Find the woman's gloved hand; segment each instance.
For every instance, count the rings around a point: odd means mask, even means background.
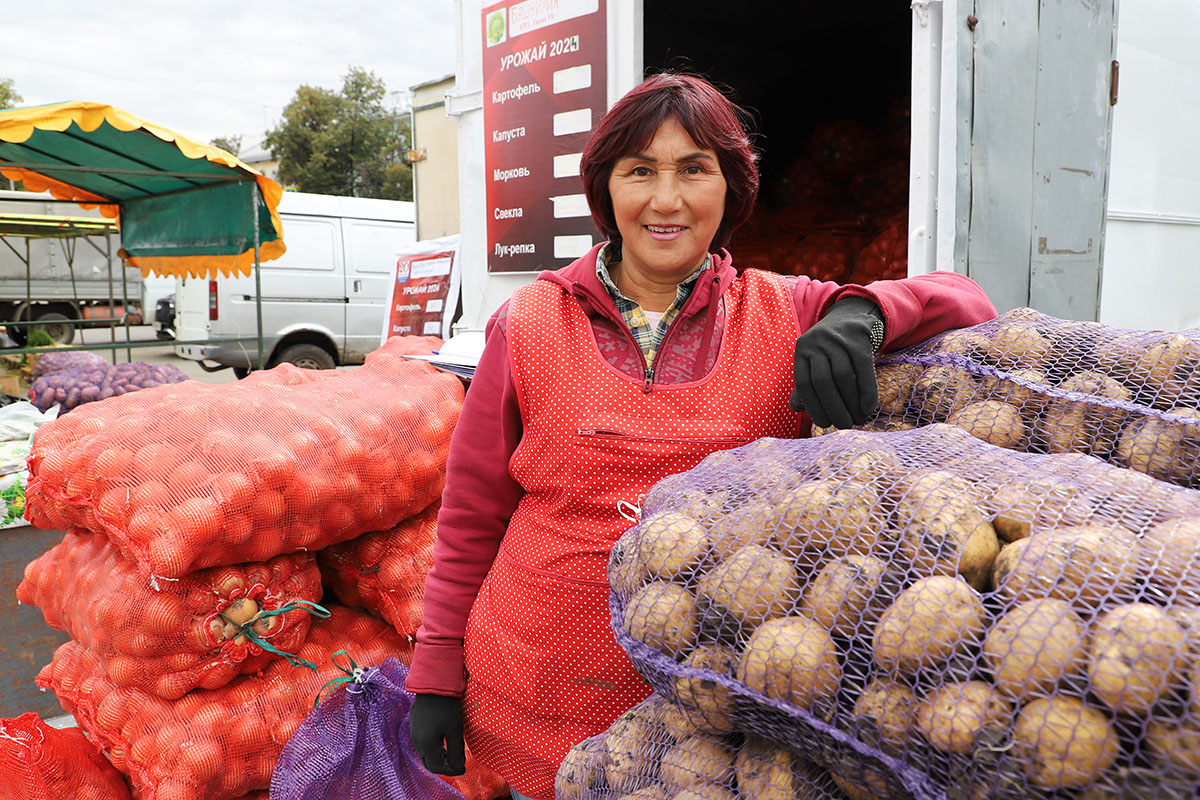
[[[463,775],[465,770],[462,700],[456,697],[428,694],[417,694],[409,713],[411,738],[426,768],[432,773],[447,775]]]
[[[878,387],[874,365],[874,354],[883,341],[882,312],[872,301],[859,297],[846,297],[835,303],[824,317],[798,338],[795,347],[794,369],[795,387],[790,400],[791,408],[798,412],[807,410],[815,426],[846,428],[863,423],[878,408]]]

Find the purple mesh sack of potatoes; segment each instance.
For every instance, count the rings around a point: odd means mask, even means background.
[[[843,800],[846,796],[827,772],[800,755],[753,735],[713,733],[699,727],[684,707],[656,693],[618,718],[605,732],[573,746],[561,764],[555,779],[556,800],[675,800],[737,800],[744,797],[759,800]]]
[[[103,357],[97,353],[89,351],[76,351],[69,350],[60,352],[44,352],[37,355],[30,377],[35,380],[43,375],[68,369],[86,368],[103,366],[107,363]]]
[[[29,391],[31,404],[43,412],[57,404],[61,414],[83,404],[143,389],[185,381],[188,377],[174,365],[143,362],[129,362],[113,365],[103,364],[48,373],[37,379],[31,385]]]
[[[640,673],[702,733],[734,746],[739,736],[760,738],[830,772],[840,791],[852,798],[1191,798],[1200,782],[1200,493],[1121,468],[1089,455],[1024,453],[995,447],[951,425],[936,423],[891,433],[847,431],[805,440],[765,440],[707,457],[699,466],[656,483],[643,499],[641,521],[618,540],[609,557],[610,606],[614,632]]]
[[[1200,328],[1179,332],[1125,330],[1093,322],[1065,321],[1022,307],[978,326],[952,331],[881,358],[877,365],[880,395],[880,412],[862,427],[871,430],[898,430],[932,422],[949,422],[997,446],[1031,452],[1089,454],[1178,485],[1200,489]]]

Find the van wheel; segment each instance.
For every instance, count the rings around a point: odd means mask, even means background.
[[[232,367],[232,371],[236,378],[240,380],[246,377],[250,374],[250,369],[242,367]]]
[[[336,365],[332,356],[323,348],[317,345],[309,344],[295,344],[283,350],[277,358],[273,359],[273,365],[286,362],[305,369],[333,369]]]

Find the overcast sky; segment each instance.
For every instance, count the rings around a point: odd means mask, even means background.
[[[231,2],[185,3],[172,0],[116,0],[107,3],[79,0],[23,0],[6,4],[0,48],[0,78],[11,78],[26,106],[80,99],[112,105],[206,143],[216,136],[242,136],[244,147],[258,140],[276,121],[301,84],[338,90],[350,65],[373,71],[392,93],[454,72],[453,3],[449,0],[241,0]]]

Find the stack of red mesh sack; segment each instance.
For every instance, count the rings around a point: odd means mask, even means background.
[[[30,458],[29,517],[35,525],[68,529],[64,541],[27,567],[19,598],[40,607],[49,623],[73,636],[37,680],[55,693],[134,786],[135,796],[158,798],[226,798],[269,787],[273,763],[328,678],[332,653],[346,648],[358,664],[373,665],[392,655],[407,663],[431,547],[448,446],[464,393],[459,379],[402,356],[413,344],[384,346],[355,370],[319,372],[281,366],[226,385],[153,388],[77,410],[38,431]],[[397,581],[386,589],[416,597],[416,605],[396,627],[358,610],[325,603],[318,558],[327,546],[360,551],[361,541],[391,535],[388,546],[410,554],[411,569],[398,573],[375,562],[348,567]],[[495,777],[477,773],[458,780],[469,792]],[[494,796],[473,792],[472,800]]]
[[[820,123],[809,133],[800,156],[787,165],[768,199],[761,199],[749,221],[737,231],[730,249],[737,269],[751,267],[787,274],[808,276],[817,280],[864,284],[877,280],[903,278],[907,273],[907,222],[909,163],[907,106],[896,104],[896,110],[873,126],[850,120],[833,120]]]
[[[767,440],[710,456],[693,470],[661,480],[644,498],[642,521],[615,544],[608,564],[617,639],[659,695],[568,755],[558,773],[560,798],[681,797],[726,800],[737,797],[966,798],[1193,798],[1200,783],[1200,492],[1166,483],[1081,453],[1023,453],[997,447],[940,422],[892,433],[844,432],[799,441]]]
[[[1169,483],[1200,489],[1200,328],[1181,332],[1127,330],[1093,322],[1065,321],[1023,307],[974,327],[952,331],[879,359],[880,410],[864,427],[875,430],[891,430],[934,422],[949,422],[997,446],[1028,452],[1088,454]]]
[[[29,800],[128,800],[130,793],[123,777],[77,727],[60,730],[47,725],[34,713],[26,713],[14,719],[0,719],[0,797]]]

